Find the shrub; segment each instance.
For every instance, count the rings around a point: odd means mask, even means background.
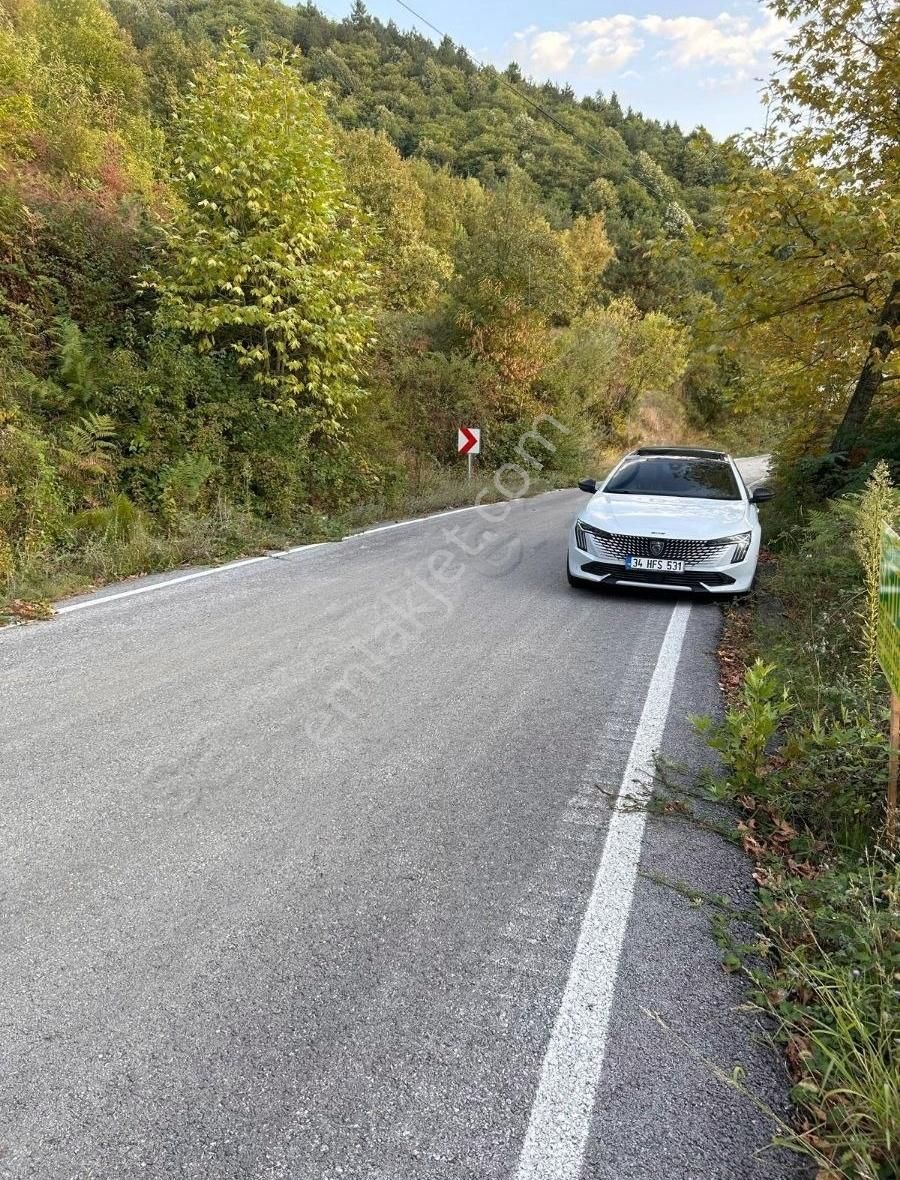
[[[727,778],[719,780],[717,794],[732,797],[756,784],[764,774],[768,747],[781,721],[790,710],[787,688],[779,683],[775,666],[757,659],[745,674],[740,702],[727,709],[723,723],[716,727],[708,716],[695,716],[691,719],[697,731],[706,736],[708,745],[719,752],[727,769]]]

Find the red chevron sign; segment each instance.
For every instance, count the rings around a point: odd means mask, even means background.
[[[459,427],[458,432],[458,453],[463,454],[480,454],[480,428]]]

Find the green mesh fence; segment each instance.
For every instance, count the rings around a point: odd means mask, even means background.
[[[900,536],[889,527],[885,526],[882,540],[880,586],[880,606],[878,640],[878,659],[894,694],[900,697]]]

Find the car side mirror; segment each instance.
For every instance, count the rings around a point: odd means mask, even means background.
[[[775,493],[772,489],[765,487],[758,487],[753,493],[751,497],[751,503],[760,504],[768,501],[774,498]]]
[[[579,481],[578,486],[580,490],[592,494],[596,492],[597,488],[597,482],[595,479],[587,478]]]

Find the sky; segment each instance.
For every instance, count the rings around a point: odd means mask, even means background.
[[[764,112],[758,95],[771,67],[771,53],[785,40],[787,25],[755,0],[528,0],[409,0],[409,5],[482,62],[503,67],[514,59],[527,77],[570,84],[578,95],[616,92],[622,104],[661,121],[677,121],[686,132],[701,123],[719,138],[763,124]],[[392,19],[402,28],[417,27],[435,40],[437,36],[394,0],[366,0],[368,11],[386,21]],[[317,0],[318,6],[332,16],[343,17],[350,10],[351,0]]]

